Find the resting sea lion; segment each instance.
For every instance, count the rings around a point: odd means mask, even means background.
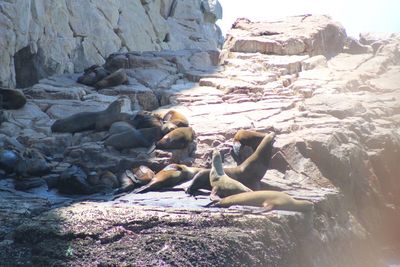
[[[265,133],[256,132],[256,131],[243,130],[241,129],[235,134],[234,138],[232,154],[233,157],[238,164],[240,164],[247,158],[255,151],[262,140],[265,136]],[[247,147],[246,146],[250,147],[251,153],[249,154],[246,153],[244,147]]]
[[[84,70],[84,74],[77,79],[77,82],[82,84],[90,86],[94,86],[97,82],[103,79],[109,75],[109,74],[103,67],[96,65],[92,65],[92,66]]]
[[[148,184],[137,189],[132,192],[135,193],[143,193],[151,191],[155,191],[166,188],[170,188],[185,182],[193,178],[198,172],[202,170],[201,168],[189,167],[185,165],[181,164],[170,164],[156,174],[152,180]],[[127,190],[124,190],[121,194],[121,190],[117,190],[113,199],[115,199],[127,193]]]
[[[189,143],[193,141],[195,137],[195,133],[191,127],[181,127],[183,128],[179,128],[175,129],[164,136],[161,140],[157,142],[156,147],[156,148],[161,149],[181,149],[187,147]]]
[[[122,69],[120,69],[109,75],[104,78],[96,83],[95,86],[96,89],[101,89],[116,86],[123,84],[127,84],[128,82],[128,77],[124,69],[120,68]]]
[[[140,185],[144,185],[149,183],[155,176],[155,174],[149,167],[142,165],[137,168],[133,169],[134,176],[133,181],[138,184]]]
[[[165,135],[174,130],[178,128],[178,126],[171,122],[166,122],[162,123],[162,125],[161,130],[163,135]]]
[[[123,100],[124,99],[120,98],[110,104],[105,110],[96,112],[81,112],[62,119],[56,120],[51,127],[52,132],[67,132],[72,133],[84,131],[89,130],[102,130],[107,129],[115,122],[120,120],[121,114],[121,109],[123,105]]]
[[[155,174],[149,167],[142,165],[132,170],[127,170],[121,175],[119,180],[121,185],[121,187],[117,190],[116,190],[114,194],[120,194],[122,193],[131,191],[140,186],[142,186],[148,184],[155,176]]]
[[[236,194],[244,192],[248,192],[253,191],[239,182],[233,179],[226,175],[223,169],[221,155],[219,151],[216,148],[213,153],[212,163],[212,167],[210,171],[210,183],[212,188],[211,197],[212,200],[225,197]]]
[[[161,130],[162,125],[161,120],[155,115],[150,112],[146,111],[140,111],[135,115],[130,117],[127,121],[129,123],[135,127],[136,129],[145,128],[159,127]]]
[[[284,192],[272,191],[256,191],[252,192],[246,192],[226,197],[222,199],[214,201],[207,205],[207,207],[210,206],[227,207],[235,205],[251,206],[264,207],[267,212],[274,209],[277,210],[298,211],[305,212],[313,210],[313,203],[309,201],[305,200],[297,200],[292,197]]]
[[[170,188],[185,182],[193,178],[195,174],[201,170],[201,168],[189,167],[185,165],[181,164],[170,164],[162,170],[156,174],[152,180],[146,185],[134,191],[134,193],[143,193],[151,191],[155,191],[166,188]]]
[[[135,128],[132,125],[127,122],[123,121],[116,121],[118,122],[114,122],[110,127],[109,132],[110,135],[122,133],[123,132]]]
[[[111,189],[112,188],[117,188],[119,185],[119,181],[116,175],[113,173],[109,171],[104,171],[100,173],[99,178],[99,184]]]
[[[0,88],[0,109],[18,109],[23,107],[26,103],[26,98],[22,91],[15,89]]]
[[[118,150],[125,149],[140,147],[148,147],[152,145],[152,143],[148,141],[142,133],[142,132],[134,128],[132,128],[119,133],[110,135],[104,142],[104,145],[109,146],[111,146]]]
[[[179,127],[188,127],[189,125],[189,123],[186,117],[181,113],[175,110],[169,110],[163,117],[163,121],[166,122],[170,122],[174,124]]]
[[[235,167],[224,168],[224,172],[230,177],[240,182],[244,185],[254,190],[258,188],[259,182],[263,177],[268,169],[269,163],[271,159],[272,155],[272,151],[275,135],[275,133],[271,133],[265,136],[253,154],[248,158],[241,164]],[[199,189],[206,189],[211,190],[211,186],[209,180],[210,170],[205,170],[198,173],[193,179],[192,183],[187,190],[187,193],[193,195]]]

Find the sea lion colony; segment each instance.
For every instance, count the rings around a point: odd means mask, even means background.
[[[167,189],[191,180],[191,184],[186,191],[189,195],[194,195],[201,189],[211,190],[211,202],[208,206],[227,207],[233,205],[243,205],[260,206],[266,210],[279,209],[305,211],[311,209],[312,203],[308,201],[299,201],[282,192],[266,191],[258,191],[260,180],[264,177],[272,157],[272,150],[275,137],[274,132],[268,134],[246,130],[239,130],[234,137],[234,144],[232,148],[232,155],[238,165],[234,167],[223,168],[221,155],[218,150],[214,149],[211,169],[192,167],[181,164],[170,164],[157,173],[145,166],[123,171],[118,177],[113,173],[107,170],[83,170],[77,166],[73,166],[62,173],[59,178],[53,181],[47,181],[49,188],[56,188],[63,194],[90,194],[102,192],[113,192],[113,199],[129,193],[142,193]],[[120,150],[141,147],[147,147],[150,154],[154,149],[183,149],[195,140],[195,133],[184,115],[175,110],[170,110],[164,114],[140,111],[135,114],[121,113],[124,99],[119,98],[102,111],[92,112],[81,112],[62,119],[56,120],[51,127],[52,132],[73,133],[91,130],[96,131],[103,131],[108,130],[108,134],[102,144]],[[16,151],[2,150],[0,154],[0,168],[10,173],[14,173],[18,176],[29,177],[30,174],[45,173],[49,171],[45,158],[37,150],[32,150],[20,152]],[[116,85],[115,78],[124,76],[120,70],[108,75],[103,68],[98,66],[91,66],[77,81],[99,88]],[[21,92],[2,89],[2,94],[7,101],[6,107],[10,106],[18,108],[24,105],[26,101]],[[17,180],[16,188],[23,189],[42,185],[44,180],[36,179]]]

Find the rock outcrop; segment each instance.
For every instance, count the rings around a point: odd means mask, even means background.
[[[53,172],[43,177],[48,182],[71,165],[78,163],[86,170],[97,168],[116,172],[144,164],[156,170],[172,162],[209,167],[213,148],[217,147],[225,157],[224,165],[235,164],[229,154],[236,130],[245,129],[277,133],[270,167],[262,181],[265,189],[284,191],[297,198],[313,201],[316,208],[311,214],[279,211],[260,213],[258,209],[233,207],[228,209],[203,208],[209,201],[208,196],[188,197],[181,189],[187,185],[181,185],[173,191],[126,195],[114,201],[104,201],[104,196],[71,197],[58,195],[44,186],[27,192],[15,191],[10,179],[0,179],[0,195],[5,201],[0,202],[0,261],[6,265],[67,266],[129,265],[154,266],[377,266],[400,262],[395,251],[399,248],[400,198],[399,175],[400,147],[400,34],[380,37],[378,44],[373,35],[364,35],[360,43],[368,48],[362,53],[343,49],[348,44],[343,27],[324,16],[298,16],[281,22],[261,23],[239,20],[232,30],[222,52],[220,66],[216,66],[217,53],[191,50],[114,54],[105,61],[108,68],[125,68],[129,77],[129,84],[97,91],[93,88],[75,83],[78,74],[51,76],[25,91],[30,98],[23,109],[9,111],[8,120],[0,125],[0,139],[4,147],[35,147],[47,156]],[[142,149],[118,151],[105,147],[101,142],[108,132],[86,132],[74,134],[54,134],[48,129],[54,120],[84,110],[102,110],[120,95],[127,96],[125,111],[131,113],[144,109],[161,111],[172,108],[184,114],[196,133],[196,149],[164,151],[156,149],[150,156]]]
[[[85,68],[93,64],[103,64],[109,55],[116,52],[191,49],[216,50],[221,43],[221,32],[214,22],[222,16],[221,6],[218,1],[198,0],[152,0],[82,1],[65,0],[59,1],[29,0],[19,1],[0,1],[0,59],[2,63],[0,67],[0,82],[5,86],[22,88],[30,86],[42,79],[54,74],[81,72]]]

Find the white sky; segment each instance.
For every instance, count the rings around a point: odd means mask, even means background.
[[[358,37],[359,32],[400,32],[400,0],[335,0],[333,1],[313,0],[219,0],[222,6],[223,12],[223,19],[216,23],[221,27],[223,34],[227,32],[237,17],[245,17],[253,21],[271,21],[292,15],[313,14],[328,14],[335,20],[340,22],[345,28],[348,35]]]

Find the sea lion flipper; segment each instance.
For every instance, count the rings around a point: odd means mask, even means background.
[[[200,171],[193,177],[192,182],[186,190],[186,193],[190,195],[191,196],[195,196],[199,189],[203,189],[203,188],[212,190],[211,189],[211,186],[209,180],[209,176],[210,170],[205,169],[205,170]]]
[[[203,207],[208,208],[206,207],[218,206],[219,200],[214,200],[209,203],[203,206]]]
[[[137,186],[135,183],[133,183],[129,185],[124,187],[118,188],[113,191],[113,196],[112,200],[114,200],[127,194],[128,194],[134,190]]]
[[[210,197],[211,200],[213,201],[217,201],[221,200],[221,197],[218,196],[218,187],[214,187],[211,192]]]
[[[265,200],[262,204],[264,209],[264,211],[271,211],[274,207],[274,205],[266,201]]]

